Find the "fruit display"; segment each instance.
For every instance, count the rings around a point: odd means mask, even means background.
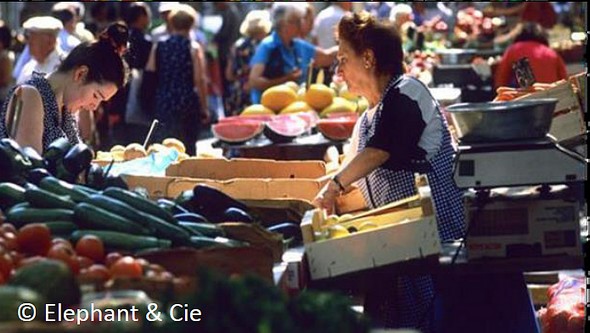
[[[244,144],[259,137],[261,133],[273,143],[287,143],[292,142],[296,139],[315,132],[319,119],[343,117],[338,121],[326,121],[322,128],[334,128],[327,131],[328,135],[323,136],[329,140],[340,141],[348,139],[353,132],[348,130],[351,122],[358,120],[358,115],[368,109],[369,103],[365,98],[354,95],[348,91],[346,84],[333,82],[328,86],[322,83],[312,83],[307,90],[304,85],[300,86],[294,82],[290,81],[267,89],[263,92],[261,104],[253,104],[243,109],[239,116],[231,116],[220,119],[218,123],[212,126],[213,135],[219,140],[227,144]],[[344,126],[344,130],[335,128]],[[332,123],[337,123],[335,127]]]
[[[166,138],[160,143],[155,143],[151,144],[146,148],[142,145],[138,143],[131,143],[126,146],[118,145],[114,145],[109,152],[99,151],[97,153],[95,161],[104,164],[109,163],[114,160],[116,162],[123,162],[145,157],[156,152],[161,152],[167,149],[174,149],[178,151],[178,155],[177,160],[180,161],[189,157],[186,153],[186,147],[181,141],[175,138]]]
[[[347,139],[351,137],[353,132],[354,127],[356,123],[358,116],[354,115],[355,116],[343,116],[327,118],[319,120],[317,126],[320,133],[325,137],[331,140],[336,141],[342,141]]]

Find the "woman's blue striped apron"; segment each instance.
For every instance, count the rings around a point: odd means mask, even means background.
[[[441,241],[462,238],[464,230],[464,214],[462,200],[462,192],[457,188],[453,179],[453,164],[455,151],[451,143],[451,138],[445,118],[437,107],[443,126],[443,132],[441,149],[430,162],[433,170],[426,174],[431,190],[431,194],[435,208],[439,234]],[[431,301],[434,295],[434,288],[431,275],[424,276],[399,276],[391,299],[385,299],[385,304],[378,305],[379,317],[383,318],[385,327],[400,328],[411,328],[420,329],[423,333],[430,332],[432,327],[432,314],[426,315],[425,311],[432,311]],[[395,171],[379,167],[357,183],[369,207],[373,209],[394,201],[409,197],[417,194],[414,172],[401,170]],[[382,111],[382,103],[380,103],[370,123],[366,113],[359,119],[360,124],[358,152],[362,150],[375,131],[375,124],[378,124],[381,112],[395,112],[395,108]],[[388,295],[374,295],[381,298]],[[380,290],[388,290],[392,290],[387,287]],[[383,95],[389,91],[390,85]],[[366,297],[372,297],[370,293]]]

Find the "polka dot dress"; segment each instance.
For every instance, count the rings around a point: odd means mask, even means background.
[[[382,286],[368,293],[366,302],[371,303],[371,311],[377,311],[373,315],[379,318],[383,321],[382,325],[392,328],[415,328],[424,333],[432,331],[432,309],[430,305],[434,295],[434,288],[431,276],[398,276],[390,288],[384,288],[390,292],[385,296]],[[454,151],[445,118],[441,115],[444,127],[441,149],[430,162],[433,170],[426,174],[428,179],[435,208],[440,240],[445,240],[461,238],[464,228],[464,221],[462,199],[462,193],[456,186],[452,177]],[[414,172],[403,170],[394,171],[380,167],[358,182],[359,187],[371,209],[417,194]],[[370,122],[366,113],[360,118],[359,151],[363,149],[375,132],[375,127],[378,123],[383,107],[381,102]],[[392,79],[384,94],[388,93],[396,79]],[[396,112],[393,108],[384,112]]]
[[[30,79],[23,83],[23,85],[29,85],[35,87],[40,93],[42,100],[44,112],[44,117],[43,122],[44,128],[42,142],[43,148],[43,152],[48,148],[51,143],[60,138],[67,138],[72,145],[79,143],[80,139],[76,120],[70,112],[65,111],[61,113],[61,122],[59,115],[59,110],[55,95],[48,81],[43,73],[34,72]],[[5,122],[8,105],[11,97],[18,86],[12,89],[4,104],[0,113],[0,138],[8,138],[8,133]]]

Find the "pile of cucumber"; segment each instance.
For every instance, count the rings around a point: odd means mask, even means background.
[[[51,176],[45,176],[35,185],[28,183],[23,186],[8,182],[0,183],[0,207],[3,211],[7,222],[18,228],[31,223],[43,223],[50,228],[54,236],[67,238],[75,242],[84,235],[91,234],[101,238],[107,248],[127,252],[133,252],[156,248],[183,247],[202,248],[211,246],[236,247],[249,245],[243,242],[226,238],[223,229],[217,225],[209,222],[199,214],[192,214],[173,202],[163,199],[157,203],[146,198],[137,193],[116,187],[109,187],[100,191],[82,185],[72,184]]]

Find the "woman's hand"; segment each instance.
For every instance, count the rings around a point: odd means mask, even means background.
[[[336,184],[331,180],[326,184],[314,199],[312,203],[315,207],[319,208],[326,209],[328,215],[332,214],[334,213],[335,199],[340,194],[340,190]]]

